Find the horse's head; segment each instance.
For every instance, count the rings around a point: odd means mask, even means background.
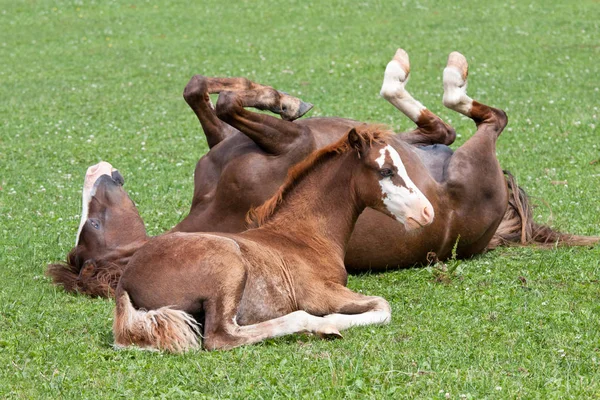
[[[123,188],[124,179],[120,173],[107,162],[102,162],[88,168],[85,179],[82,196],[82,215],[76,242],[77,252],[81,258],[90,259],[101,257],[110,251],[126,245],[146,238],[146,233],[144,225],[135,205]]]
[[[107,162],[101,162],[88,168],[84,182],[82,197],[82,215],[75,245],[67,257],[67,265],[53,264],[48,266],[48,274],[54,279],[55,283],[63,285],[67,291],[79,292],[101,296],[110,295],[116,284],[122,270],[130,257],[147,239],[145,227],[135,205],[123,188],[124,179],[121,174]]]
[[[409,176],[399,152],[392,144],[391,138],[386,134],[377,134],[372,131],[378,127],[358,127],[351,130],[348,134],[348,142],[358,153],[362,161],[360,165],[360,172],[356,175],[356,186],[365,202],[368,206],[384,213],[404,224],[407,230],[411,230],[425,226],[431,223],[434,217],[434,210],[432,204],[417,187]]]

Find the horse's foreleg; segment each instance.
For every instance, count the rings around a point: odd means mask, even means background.
[[[384,75],[384,79],[380,93],[384,98],[412,120],[418,126],[415,130],[401,134],[402,139],[414,145],[429,145],[438,143],[448,145],[452,144],[457,136],[454,129],[445,123],[436,115],[429,110],[421,103],[412,97],[405,87],[409,79],[410,70],[410,66],[408,54],[402,49],[398,49],[394,57],[387,65]]]
[[[223,121],[239,130],[251,139],[262,149],[266,152],[275,155],[281,155],[289,152],[293,149],[302,158],[314,149],[314,141],[308,128],[297,124],[268,115],[248,111],[244,107],[250,107],[277,112],[289,119],[308,111],[312,106],[299,100],[283,94],[271,88],[265,88],[234,92],[230,91],[221,92],[218,99],[216,109],[217,116]]]
[[[214,91],[214,84],[211,82],[216,78],[209,78],[199,75],[194,75],[185,87],[183,95],[184,99],[196,115],[201,125],[206,137],[209,148],[213,147],[222,141],[228,136],[236,130],[222,121],[217,116],[209,95],[212,93],[219,93]]]

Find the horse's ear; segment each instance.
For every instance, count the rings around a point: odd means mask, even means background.
[[[348,133],[348,141],[351,147],[357,151],[359,155],[360,156],[365,146],[365,141],[363,137],[357,133],[356,129],[352,128]]]

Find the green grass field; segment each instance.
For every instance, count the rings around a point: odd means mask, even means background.
[[[388,326],[350,329],[343,340],[323,341],[311,336],[291,336],[225,352],[196,352],[183,355],[113,350],[111,328],[114,301],[67,295],[43,276],[47,262],[62,260],[73,245],[79,220],[81,186],[86,167],[104,159],[122,170],[130,196],[137,202],[150,234],[159,234],[187,215],[192,193],[192,174],[197,159],[208,150],[197,120],[180,95],[193,73],[211,76],[244,76],[299,96],[316,105],[310,116],[335,115],[388,124],[398,131],[412,127],[409,121],[378,96],[384,68],[398,46],[411,55],[412,78],[408,88],[414,96],[457,128],[460,144],[475,130],[471,121],[441,106],[441,76],[448,52],[459,50],[470,60],[470,96],[506,110],[511,121],[498,143],[498,158],[540,204],[535,219],[572,233],[600,235],[600,88],[600,4],[596,1],[429,1],[167,1],[2,1],[0,5],[0,116],[0,398],[353,398],[554,399],[600,397],[600,248],[545,250],[529,248],[502,249],[461,263],[449,283],[437,283],[433,272],[422,268],[351,277],[349,285],[354,290],[385,297],[393,306],[393,322]]]

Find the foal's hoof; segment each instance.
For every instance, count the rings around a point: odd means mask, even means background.
[[[455,68],[461,75],[462,80],[466,82],[468,75],[468,63],[465,57],[461,53],[454,51],[448,57],[447,68]]]
[[[331,326],[330,327],[326,327],[316,332],[318,336],[322,339],[326,339],[330,340],[337,339],[342,339],[343,337],[339,331],[335,328],[335,327]]]

